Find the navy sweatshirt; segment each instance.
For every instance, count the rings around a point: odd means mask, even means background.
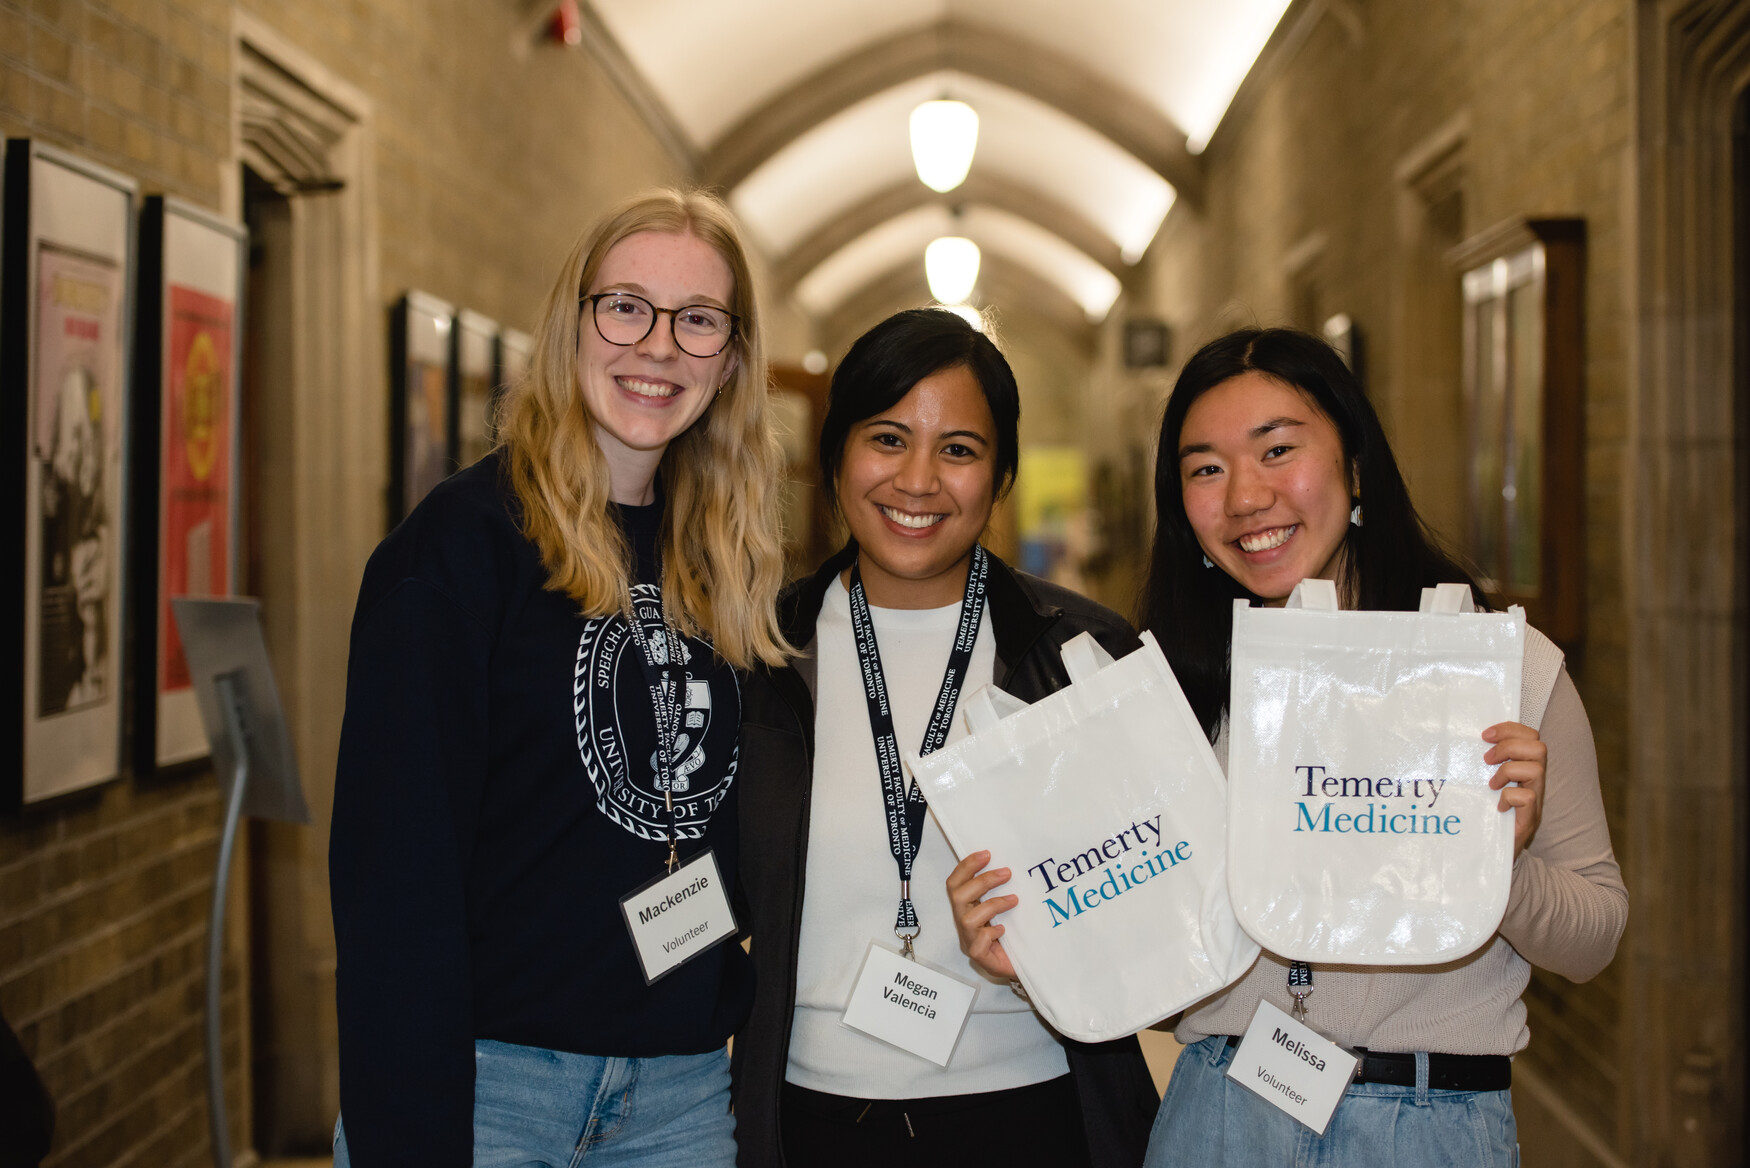
[[[329,853],[337,949],[342,1111],[353,1165],[467,1166],[472,1160],[474,1041],[482,1038],[592,1055],[638,1057],[699,1053],[719,1048],[747,1016],[752,994],[751,966],[739,945],[723,944],[646,986],[618,901],[666,869],[668,818],[654,776],[655,721],[636,646],[622,617],[587,619],[565,595],[547,590],[538,552],[518,531],[500,456],[492,455],[437,487],[375,551],[366,570],[354,619]],[[675,753],[681,858],[712,848],[732,897],[737,877],[736,755],[741,702],[736,675],[699,641],[685,640],[687,706]],[[661,504],[618,509],[638,562],[633,605],[649,635],[662,641],[655,600]]]

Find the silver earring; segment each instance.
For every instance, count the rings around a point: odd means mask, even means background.
[[[1215,567],[1214,563],[1205,553],[1202,557],[1202,561],[1203,567],[1207,569]]]
[[[1356,502],[1352,508],[1349,519],[1350,524],[1355,527],[1359,528],[1363,526],[1362,509],[1360,502]]]

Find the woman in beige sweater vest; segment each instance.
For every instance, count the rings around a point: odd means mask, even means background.
[[[1240,983],[1186,1011],[1176,1030],[1185,1045],[1152,1137],[1148,1165],[1509,1165],[1517,1163],[1508,1060],[1530,1040],[1522,996],[1533,964],[1581,982],[1609,964],[1626,920],[1627,896],[1611,846],[1598,782],[1596,752],[1585,711],[1555,647],[1535,632],[1526,653],[1520,724],[1504,723],[1485,732],[1504,808],[1516,807],[1515,855],[1509,904],[1493,941],[1460,960],[1420,967],[1313,966],[1309,1022],[1338,1043],[1365,1051],[1360,1067],[1322,1137],[1226,1077],[1236,1035],[1244,1033],[1261,999],[1289,1010],[1290,962],[1266,951]],[[1164,416],[1156,475],[1157,528],[1144,615],[1224,759],[1231,603],[1240,596],[1278,606],[1304,576],[1336,580],[1346,608],[1415,610],[1423,587],[1459,580],[1481,591],[1424,527],[1411,503],[1376,415],[1348,368],[1322,340],[1290,330],[1246,330],[1210,343],[1186,364]]]
[[[1416,967],[1307,966],[1266,951],[1238,983],[1185,1011],[1175,1031],[1184,1045],[1150,1137],[1147,1168],[1279,1168],[1291,1166],[1510,1166],[1519,1162],[1510,1094],[1511,1058],[1530,1040],[1522,997],[1534,964],[1580,982],[1609,964],[1626,921],[1627,897],[1605,824],[1592,731],[1558,649],[1533,629],[1527,639],[1520,723],[1502,723],[1484,732],[1502,810],[1516,809],[1511,891],[1504,917],[1492,941],[1457,961]],[[1206,345],[1186,363],[1163,418],[1155,483],[1158,524],[1142,611],[1225,766],[1233,601],[1281,605],[1302,578],[1334,579],[1346,609],[1415,611],[1424,587],[1462,581],[1486,604],[1470,574],[1444,552],[1416,514],[1375,413],[1349,369],[1322,340],[1290,329],[1240,331]],[[1309,1008],[1308,1025],[1362,1056],[1322,1135],[1226,1075],[1261,1000],[1291,1012],[1290,977]],[[975,960],[1003,966],[997,916],[1012,898],[977,899],[993,885],[980,876],[958,898],[961,940]]]

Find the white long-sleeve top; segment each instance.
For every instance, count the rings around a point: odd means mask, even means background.
[[[919,959],[980,987],[963,1033],[946,1069],[842,1025],[840,1021],[871,940],[897,949],[893,931],[899,896],[898,871],[889,846],[882,792],[844,585],[835,580],[824,600],[817,628],[816,744],[795,1008],[786,1080],[811,1090],[864,1099],[902,1099],[988,1092],[1044,1081],[1069,1073],[1063,1048],[1023,999],[975,970],[960,949],[944,885],[956,859],[934,818],[927,816],[910,886],[922,931],[913,946]],[[870,608],[901,751],[917,750],[941,685],[959,618],[959,603],[927,611]],[[987,610],[977,637],[963,695],[992,683],[995,649]],[[948,742],[965,736],[964,722],[957,712]]]

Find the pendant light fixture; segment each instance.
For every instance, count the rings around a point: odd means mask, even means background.
[[[967,177],[976,147],[979,119],[975,110],[964,102],[948,99],[925,101],[914,109],[910,117],[910,136],[915,167],[921,181],[935,191],[947,192],[959,186]]]
[[[951,305],[962,303],[969,297],[977,280],[981,259],[980,249],[972,240],[959,236],[944,236],[936,239],[927,246],[925,253],[926,273],[932,296],[942,304]]]

